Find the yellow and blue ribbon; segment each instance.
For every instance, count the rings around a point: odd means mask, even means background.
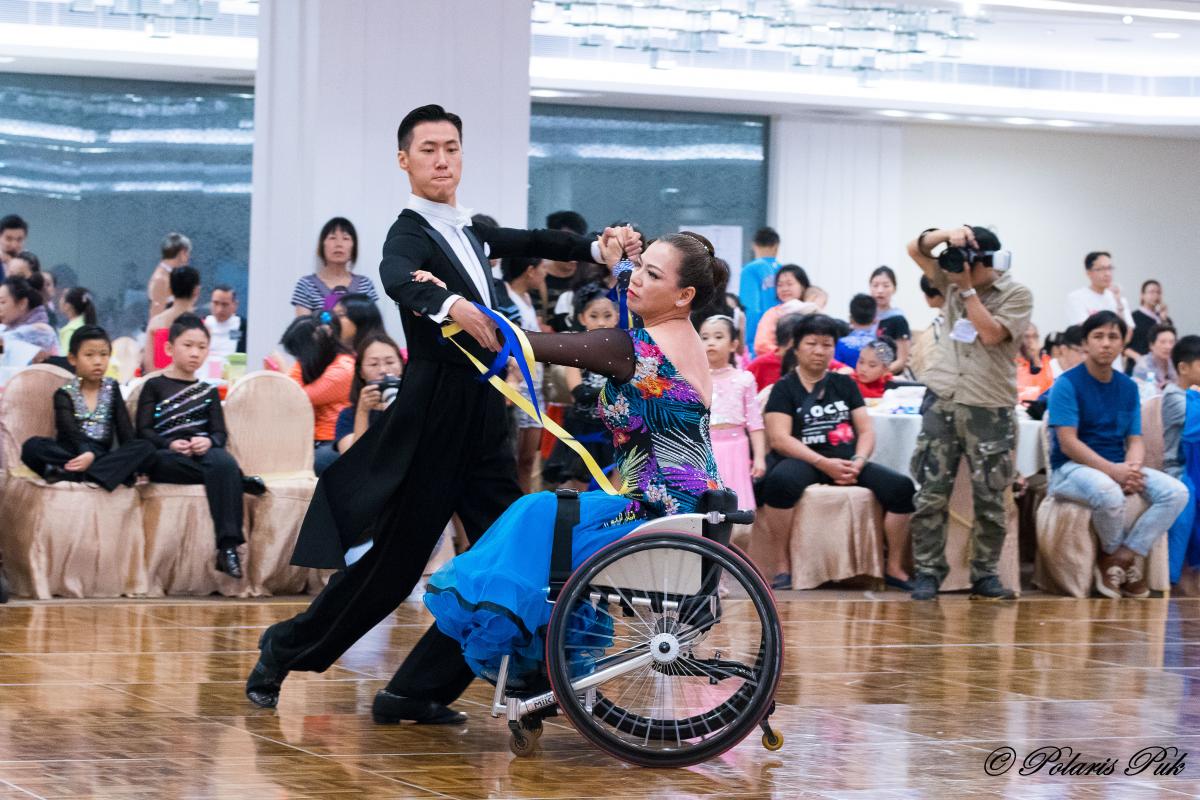
[[[584,445],[552,419],[544,415],[538,405],[533,378],[536,362],[531,344],[523,331],[509,320],[486,306],[475,304],[477,308],[495,322],[504,334],[501,350],[488,367],[453,338],[463,330],[457,323],[449,322],[443,325],[441,331],[443,338],[454,344],[480,372],[480,380],[485,380],[523,411],[541,424],[545,429],[575,452],[580,457],[599,489],[610,495],[623,494],[612,485],[605,472]],[[514,359],[529,390],[529,400],[499,376],[510,357]]]

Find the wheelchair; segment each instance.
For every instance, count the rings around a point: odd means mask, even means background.
[[[726,490],[706,492],[696,513],[653,519],[593,555],[572,572],[570,568],[570,534],[578,519],[578,495],[560,489],[551,563],[550,602],[554,605],[545,632],[544,679],[521,691],[510,686],[510,656],[503,656],[495,680],[492,717],[507,716],[511,751],[520,758],[536,754],[545,718],[562,714],[583,737],[613,757],[645,767],[683,767],[705,762],[737,745],[759,726],[766,749],[780,750],[784,738],[768,724],[782,670],[783,649],[782,630],[769,585],[747,557],[729,544],[732,525],[752,523],[755,513],[738,511],[735,494]],[[726,576],[728,595],[721,597],[721,577]]]

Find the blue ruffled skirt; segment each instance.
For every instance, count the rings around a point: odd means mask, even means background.
[[[509,685],[520,686],[539,674],[545,653],[544,638],[552,607],[548,600],[549,571],[557,497],[550,491],[523,496],[502,515],[470,550],[451,560],[429,579],[424,601],[443,632],[462,643],[465,659],[476,674],[495,683],[501,656],[511,655]],[[573,531],[572,565],[574,569],[595,552],[632,531],[645,520],[607,524],[621,515],[629,499],[597,491],[580,494],[580,522]],[[612,639],[611,617],[596,613],[582,603],[576,613],[589,615],[569,625],[579,645],[596,646],[596,652],[572,648],[572,657],[579,662],[572,670],[574,675],[590,671],[590,659],[599,655]]]

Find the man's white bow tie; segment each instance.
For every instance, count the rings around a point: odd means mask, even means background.
[[[456,209],[456,214],[451,221],[454,226],[460,228],[472,226],[472,219],[473,211],[470,209]]]

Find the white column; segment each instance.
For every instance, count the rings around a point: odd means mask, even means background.
[[[851,296],[868,289],[870,271],[884,263],[896,271],[900,285],[896,304],[907,312],[917,312],[914,324],[923,325],[925,317],[918,287],[919,273],[907,258],[900,224],[901,198],[901,128],[885,124],[815,122],[796,118],[775,118],[770,135],[768,218],[781,237],[780,261],[804,266],[811,280],[829,293],[828,313],[846,320]]]
[[[525,227],[528,183],[530,6],[528,0],[264,0],[260,5],[249,283],[250,364],[255,367],[275,345],[294,313],[288,301],[295,280],[316,267],[317,236],[322,223],[334,215],[350,218],[360,234],[357,270],[378,284],[378,266],[385,233],[406,203],[409,187],[396,162],[396,129],[404,114],[418,106],[435,102],[464,118],[464,165],[459,204],[494,216],[503,224]],[[385,319],[396,334],[400,330],[392,302],[383,299]]]

